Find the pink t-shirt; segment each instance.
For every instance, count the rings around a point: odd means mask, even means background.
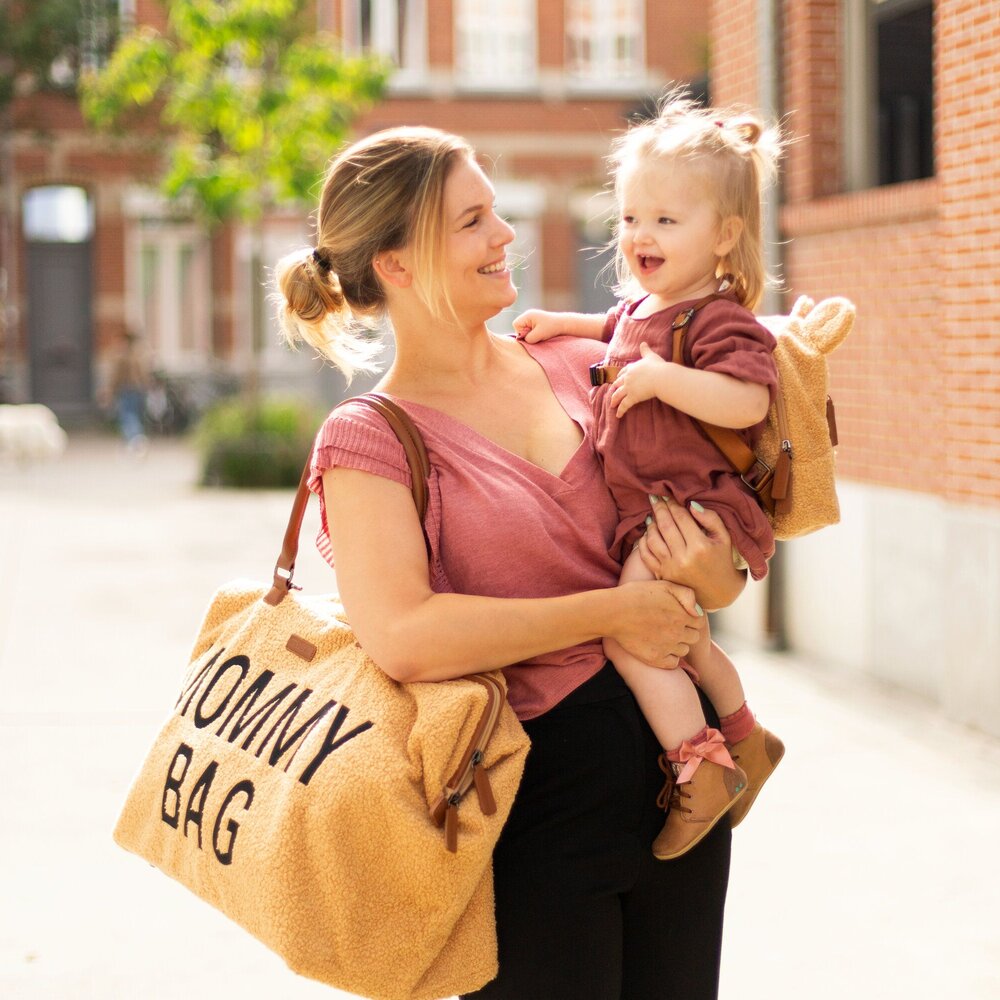
[[[551,597],[616,586],[621,566],[608,553],[619,518],[594,451],[587,367],[601,358],[604,347],[591,341],[563,338],[525,348],[543,369],[558,401],[584,432],[584,439],[558,477],[492,442],[457,420],[433,408],[397,399],[421,432],[430,457],[429,502],[426,526],[431,548],[430,580],[433,591],[510,598]],[[310,488],[320,496],[322,525],[318,546],[333,565],[320,477],[330,467],[345,467],[374,473],[410,487],[410,474],[403,449],[382,417],[363,405],[347,403],[332,411],[316,437]],[[605,660],[600,640],[539,655],[505,668],[510,703],[521,720],[542,714],[601,669]]]
[[[612,551],[624,559],[643,530],[649,510],[648,495],[672,495],[682,506],[696,501],[720,514],[737,550],[744,556],[755,580],[763,577],[774,548],[773,529],[757,501],[727,460],[690,416],[653,398],[635,406],[619,419],[610,402],[614,384],[606,384],[592,390],[595,447],[603,463],[605,478],[619,508],[620,520]],[[773,402],[777,385],[773,335],[734,299],[717,299],[702,307],[692,319],[683,344],[687,366],[726,374],[767,387]],[[674,318],[694,302],[681,302],[648,317],[636,318],[632,313],[638,301],[613,311],[616,322],[604,364],[622,366],[640,359],[640,344],[644,342],[663,358],[672,359]],[[764,422],[738,433],[752,448]]]

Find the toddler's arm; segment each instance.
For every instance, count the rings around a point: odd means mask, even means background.
[[[724,373],[701,370],[666,361],[646,345],[642,343],[640,360],[626,366],[617,378],[610,403],[617,408],[617,416],[621,417],[635,404],[654,397],[697,419],[722,427],[740,429],[753,426],[766,416],[770,402],[770,394],[767,386],[733,377]]]
[[[513,322],[513,329],[518,338],[534,344],[561,335],[567,335],[596,340],[602,339],[606,318],[604,314],[589,314],[565,312],[550,312],[538,309],[531,309],[519,315]]]

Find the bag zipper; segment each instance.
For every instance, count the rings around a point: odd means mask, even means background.
[[[776,515],[786,514],[791,508],[790,484],[794,454],[789,434],[786,408],[783,394],[779,388],[776,400],[777,423],[780,439],[780,450],[775,460],[774,471],[771,487],[771,497],[774,503],[774,511]]]
[[[493,815],[496,811],[496,804],[486,771],[482,766],[485,750],[498,725],[504,698],[504,692],[499,682],[487,675],[477,674],[466,678],[484,686],[487,692],[487,702],[468,746],[462,757],[454,774],[444,785],[441,796],[430,806],[430,814],[436,826],[444,826],[446,847],[452,853],[457,852],[458,829],[458,806],[471,787],[475,786],[481,810],[484,815]]]

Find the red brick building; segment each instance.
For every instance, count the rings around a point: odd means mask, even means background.
[[[795,140],[787,152],[777,224],[787,295],[846,295],[858,305],[857,330],[831,360],[840,437],[843,525],[785,546],[784,603],[786,638],[795,647],[908,687],[941,703],[954,716],[1000,734],[1000,305],[1000,4],[986,0],[729,0],[711,5],[712,100],[770,106],[785,116]]]
[[[555,308],[605,305],[608,295],[594,281],[602,262],[580,248],[600,246],[607,236],[602,195],[608,142],[632,112],[673,80],[704,82],[707,65],[707,7],[633,0],[508,0],[500,17],[486,0],[316,0],[317,25],[340,36],[346,51],[368,50],[389,56],[397,66],[386,100],[356,126],[358,133],[400,123],[434,125],[465,135],[480,152],[496,180],[499,207],[516,226],[525,263],[518,275],[522,307],[543,303]],[[15,182],[10,211],[17,224],[17,252],[9,263],[13,324],[0,350],[7,396],[46,402],[67,418],[90,411],[117,336],[128,327],[140,331],[160,368],[196,380],[241,374],[250,362],[252,311],[269,312],[263,291],[251,281],[249,237],[236,225],[210,236],[156,194],[157,163],[135,139],[117,143],[86,130],[72,101],[34,99],[17,105],[13,141]],[[272,384],[339,391],[327,376],[317,380],[315,363],[280,347],[272,329],[264,335],[264,371]],[[309,240],[308,207],[297,207],[267,224],[265,260],[272,263],[286,250]],[[126,18],[163,27],[164,7],[156,0],[120,0]]]

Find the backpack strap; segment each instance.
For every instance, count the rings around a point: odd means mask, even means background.
[[[422,526],[426,515],[428,503],[428,480],[430,465],[425,445],[418,430],[404,410],[385,394],[372,392],[344,400],[338,406],[348,402],[359,402],[376,411],[384,418],[404,449],[411,474],[411,491]],[[267,604],[277,605],[291,589],[299,589],[292,582],[302,523],[309,498],[308,482],[310,478],[312,453],[311,448],[294,499],[280,553],[275,565],[272,586],[264,598]],[[430,543],[424,528],[425,543],[430,553]]]
[[[786,497],[790,470],[790,450],[781,452],[777,465],[773,469],[757,456],[735,430],[696,420],[702,430],[724,456],[746,485],[755,493],[767,511],[774,514],[776,502],[782,502]],[[712,294],[697,302],[691,307],[678,315],[673,324],[672,362],[685,365],[684,338],[693,317],[697,311],[710,302],[723,296]],[[779,385],[777,397],[779,418],[784,418],[784,408]]]

